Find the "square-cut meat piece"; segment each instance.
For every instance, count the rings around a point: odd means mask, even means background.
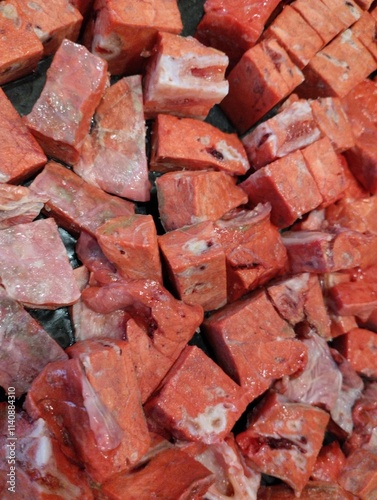
[[[246,2],[243,0],[207,0],[204,4],[204,9],[205,13],[196,29],[195,37],[206,45],[214,47],[226,53],[230,59],[230,69],[238,62],[244,52],[256,44],[264,29],[266,23],[271,15],[279,4],[279,0],[258,0],[250,2]]]
[[[132,279],[150,279],[162,282],[162,273],[156,229],[152,215],[135,214],[128,216],[122,216],[111,219],[96,229],[96,238],[104,254],[116,267],[120,275],[125,278]]]
[[[355,328],[336,339],[335,347],[350,363],[356,372],[369,378],[376,380],[377,378],[377,336],[375,332],[362,328]]]
[[[321,131],[314,118],[310,104],[305,100],[298,100],[257,126],[249,133],[243,136],[242,140],[252,167],[257,169],[296,150],[307,146],[321,137]]]
[[[110,73],[116,75],[124,74],[128,75],[137,74],[143,72],[145,66],[145,62],[150,55],[158,32],[167,32],[175,34],[179,34],[183,28],[180,14],[176,0],[155,0],[144,2],[137,0],[95,0],[93,8],[94,12],[94,21],[89,22],[84,36],[85,44],[90,48],[91,52],[105,59],[108,63]]]
[[[272,208],[271,213],[271,222],[279,228],[284,228],[289,226],[300,217],[310,211],[316,208],[322,203],[323,199],[315,181],[307,166],[303,155],[301,151],[297,150],[265,166],[253,173],[244,181],[239,185],[247,194],[249,199],[249,203],[255,205],[259,203],[269,202]]]
[[[275,393],[271,393],[265,397],[257,408],[250,416],[250,422],[247,430],[237,435],[236,440],[245,456],[263,473],[279,478],[291,486],[297,495],[301,493],[309,479],[322,444],[329,419],[329,415],[323,410],[307,404],[289,402],[283,397]]]
[[[340,485],[346,490],[363,500],[372,499],[376,492],[377,488],[377,458],[376,454],[369,451],[360,449],[353,452],[347,457],[345,466],[341,472],[338,480]]]
[[[221,107],[229,119],[241,134],[245,132],[256,123],[277,104],[291,93],[304,79],[303,74],[291,60],[285,50],[274,40],[264,40],[245,52],[240,60],[230,73],[228,77],[229,85],[229,92],[221,103]]]
[[[192,37],[185,37],[168,33],[159,32],[152,56],[148,60],[144,82],[144,110],[147,118],[155,117],[159,113],[164,113],[200,119],[204,120],[213,106],[221,102],[228,92],[228,83],[224,76],[229,62],[228,57],[223,53],[211,47],[207,47]]]
[[[46,206],[47,213],[51,213],[58,222],[59,226],[76,235],[81,231],[85,230],[94,236],[97,228],[108,220],[117,216],[134,214],[135,209],[133,203],[112,195],[105,193],[100,189],[87,183],[76,174],[67,168],[56,162],[50,161],[42,172],[35,178],[30,187],[33,192],[48,199]]]
[[[29,114],[25,116],[25,123],[41,145],[46,154],[69,164],[73,164],[78,160],[83,141],[89,132],[91,119],[98,104],[108,80],[107,69],[107,62],[92,54],[84,47],[68,40],[64,40],[55,54],[52,62],[47,72],[46,82],[40,95]]]
[[[0,27],[2,34],[0,41],[0,85],[17,79],[27,75],[35,70],[43,54],[43,46],[38,37],[27,24],[27,20],[19,16],[17,10],[13,5],[6,2],[1,2],[0,7]]]
[[[226,133],[206,122],[189,118],[181,118],[171,115],[159,114],[156,118],[152,131],[151,142],[151,152],[150,167],[154,170],[162,172],[186,169],[195,170],[210,169],[223,171],[233,175],[244,175],[250,167],[244,147],[237,135],[233,133]]]
[[[102,189],[106,192],[125,198],[143,202],[149,200],[151,187],[148,177],[148,169],[145,145],[145,137],[146,131],[143,110],[143,103],[141,79],[141,75],[135,75],[120,80],[106,89],[94,115],[94,125],[84,142],[78,162],[74,166],[74,171],[89,183]]]
[[[362,9],[358,6],[358,2],[354,0],[319,0],[323,3],[332,11],[332,16],[336,17],[342,22],[345,29],[348,28],[356,22],[360,17],[362,13]]]
[[[359,20],[351,27],[351,31],[370,52],[377,61],[376,27],[376,20],[369,12],[365,11],[361,16]]]
[[[225,251],[227,278],[227,294],[229,303],[236,300],[250,291],[267,282],[272,278],[285,272],[287,264],[287,255],[278,230],[270,221],[270,204],[260,204],[253,210],[231,211],[222,218],[216,221],[215,226],[220,241]]]
[[[65,247],[60,236],[57,225],[52,218],[37,220],[31,223],[21,224],[0,231],[0,245],[2,249],[0,256],[0,281],[10,297],[32,308],[56,309],[63,306],[71,305],[79,299],[80,292],[73,275],[73,271],[70,265]]]
[[[28,2],[23,0],[6,0],[7,5],[13,5],[17,11],[20,17],[24,19],[40,40],[43,45],[43,56],[49,56],[55,53],[64,39],[67,39],[76,42],[78,38],[82,24],[83,18],[79,11],[73,6],[69,0],[36,0]]]
[[[311,26],[299,12],[289,5],[286,5],[278,16],[277,16],[263,33],[263,38],[275,38],[279,43],[287,52],[294,63],[302,70],[317,52],[323,47],[324,43],[320,36]]]
[[[229,211],[247,202],[247,195],[236,183],[236,179],[224,172],[206,171],[183,171],[181,172],[169,172],[156,179],[156,183],[158,202],[158,208],[162,224],[167,231],[207,220],[215,221]]]
[[[200,349],[195,346],[187,346],[169,372],[157,394],[150,399],[145,406],[146,414],[169,430],[176,438],[192,441],[201,441],[209,444],[222,441],[230,431],[247,406],[247,399],[242,388],[223,372],[219,366]]]
[[[350,122],[354,136],[359,137],[365,130],[370,128],[374,129],[377,125],[377,81],[370,79],[364,79],[349,92],[341,101],[346,114]]]
[[[210,220],[183,227],[166,233],[158,238],[159,247],[165,260],[169,278],[180,299],[190,304],[200,304],[205,311],[216,309],[226,304],[227,298],[227,281],[224,249],[223,249],[215,231],[214,225]]]
[[[352,173],[362,186],[371,194],[377,194],[377,146],[376,139],[377,127],[371,125],[371,126],[358,136],[355,141],[355,145],[350,149],[345,152],[345,155],[349,166]]]
[[[47,161],[47,158],[39,144],[24,124],[20,116],[2,89],[0,87],[0,112],[1,116],[0,131],[0,183],[20,183],[31,177],[40,170]]]
[[[366,320],[369,316],[377,307],[377,287],[376,283],[359,281],[353,282],[347,282],[339,283],[329,288],[327,295],[327,301],[332,310],[339,315],[350,316],[356,316]]]
[[[337,225],[363,233],[368,232],[373,234],[377,234],[377,221],[375,215],[377,212],[377,195],[373,195],[355,200],[344,198],[339,202],[333,205],[330,205],[326,210],[326,220],[331,227]]]
[[[306,347],[299,341],[294,338],[294,332],[291,326],[279,316],[264,291],[258,291],[227,306],[212,314],[204,321],[203,328],[206,337],[209,341],[218,361],[226,373],[236,382],[242,386],[250,402],[267,390],[273,381],[283,376],[295,373],[302,369],[306,363]]]

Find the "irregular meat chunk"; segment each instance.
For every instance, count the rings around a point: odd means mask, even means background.
[[[347,457],[345,466],[340,475],[339,480],[340,485],[346,490],[352,493],[362,500],[369,500],[375,498],[377,491],[377,455],[368,451],[360,449],[361,450],[356,450]]]
[[[372,379],[377,380],[377,333],[361,328],[356,328],[337,338],[335,345],[337,349],[350,363],[357,373],[358,373]]]
[[[6,229],[16,224],[32,222],[39,214],[42,209],[47,198],[42,197],[34,194],[25,186],[16,186],[9,184],[0,184],[0,229]]]
[[[345,464],[346,458],[342,450],[338,441],[332,441],[331,443],[323,446],[319,453],[311,475],[311,479],[317,481],[324,481],[330,483],[336,484],[340,473]]]

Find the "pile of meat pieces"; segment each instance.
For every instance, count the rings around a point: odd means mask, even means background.
[[[43,48],[1,63],[2,84],[29,73],[42,55],[53,55],[43,91],[29,114],[22,119],[0,89],[0,139],[0,324],[1,346],[0,384],[5,392],[11,388],[21,404],[16,415],[17,443],[17,488],[35,498],[125,499],[136,498],[276,499],[291,498],[374,498],[377,487],[377,230],[374,216],[377,192],[376,108],[377,84],[370,76],[377,66],[374,34],[376,10],[371,1],[309,0],[253,2],[247,16],[241,15],[243,2],[208,0],[195,37],[181,37],[182,24],[175,1],[154,2],[138,10],[136,2],[94,2],[95,14],[81,31],[83,46],[76,43],[91,2],[75,2],[82,14],[65,2],[53,2],[77,19],[54,32],[41,0],[23,6],[40,14],[38,30],[18,0],[0,2],[0,16],[9,33],[25,31]],[[76,342],[63,350],[28,312],[28,308],[55,309],[69,306]],[[218,103],[240,135],[220,130],[204,120]],[[76,253],[82,265],[72,270],[59,232],[62,227],[77,239]],[[155,185],[159,222],[148,212],[151,196],[150,169],[158,173]],[[7,457],[7,404],[1,403],[1,448]],[[151,123],[150,154],[146,150],[145,118]],[[5,472],[2,477],[2,498],[10,498]],[[133,13],[127,21],[125,3]],[[10,471],[5,460],[0,468]]]

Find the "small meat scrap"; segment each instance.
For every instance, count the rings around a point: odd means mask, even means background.
[[[216,231],[226,256],[227,287],[228,302],[232,302],[273,278],[284,273],[287,267],[287,253],[278,230],[270,221],[271,206],[267,203],[260,203],[252,210],[237,210],[231,211],[215,222]]]
[[[158,241],[160,249],[167,265],[169,279],[180,299],[189,304],[200,304],[205,311],[217,309],[227,303],[227,282],[225,258],[224,250],[215,231],[214,223],[208,220],[200,223],[182,227],[159,236]]]
[[[189,118],[181,118],[171,115],[158,114],[155,120],[151,138],[151,154],[150,167],[156,171],[163,172],[186,169],[193,170],[212,169],[226,172],[232,175],[244,175],[250,167],[244,147],[237,135],[233,133],[226,133],[206,122]]]
[[[54,309],[72,304],[79,299],[80,293],[74,278],[65,247],[60,236],[56,223],[53,219],[41,219],[30,223],[20,224],[0,231],[0,245],[2,249],[0,256],[0,281],[10,297],[29,307],[49,309]]]
[[[360,18],[351,28],[352,32],[369,51],[377,61],[377,55],[376,34],[376,20],[370,12],[364,11]]]
[[[115,217],[106,222],[97,228],[96,233],[97,240],[101,249],[110,262],[114,264],[118,271],[120,276],[130,279],[150,279],[162,282],[162,273],[156,229],[152,215],[134,214],[134,215]]]
[[[335,97],[324,97],[309,101],[313,116],[319,128],[323,135],[329,138],[334,149],[338,153],[343,152],[353,146],[355,141],[349,121],[342,106],[340,98]]]
[[[15,396],[19,397],[28,391],[33,380],[49,362],[66,359],[67,356],[62,348],[55,342],[35,319],[25,310],[21,304],[8,296],[4,289],[0,287],[0,341],[1,351],[0,384],[7,392],[9,387],[13,387]]]
[[[278,315],[263,289],[228,305],[206,318],[203,325],[203,331],[216,355],[216,359],[227,374],[245,390],[250,402],[267,390],[273,381],[282,377],[302,370],[306,363],[307,348],[303,343],[295,339],[295,334],[291,326]]]
[[[246,51],[240,60],[230,73],[228,77],[229,85],[229,92],[221,103],[221,107],[229,119],[241,134],[257,123],[262,117],[287,96],[304,80],[303,74],[291,60],[282,46],[274,39],[263,41]]]
[[[299,12],[289,5],[286,5],[278,16],[277,16],[263,33],[263,38],[275,38],[279,43],[287,52],[293,62],[299,69],[303,69],[317,52],[323,47],[324,43],[320,35],[311,26]]]
[[[262,167],[290,153],[307,146],[321,137],[321,131],[313,115],[311,107],[308,101],[304,100],[298,100],[285,108],[269,119],[260,124],[242,138],[251,166],[255,169]]]
[[[169,430],[176,438],[191,441],[199,441],[209,444],[219,442],[227,436],[240,416],[246,408],[247,400],[241,387],[225,374],[217,364],[196,346],[187,346],[165,378],[161,388],[145,405],[146,414]]]
[[[0,112],[1,116],[0,131],[0,183],[20,183],[28,179],[38,172],[43,166],[47,162],[47,158],[40,146],[23,122],[22,119],[7,97],[3,90],[0,87]]]
[[[229,211],[247,202],[247,195],[236,183],[236,179],[224,172],[206,171],[184,171],[180,172],[169,172],[156,179],[156,183],[159,213],[164,229],[168,231],[207,220],[215,221]]]
[[[377,381],[377,334],[369,330],[362,328],[354,328],[344,335],[341,336],[336,339],[336,348],[350,363],[356,372],[369,378]]]
[[[143,112],[143,100],[140,74],[123,78],[106,89],[94,115],[94,125],[90,133],[84,141],[79,161],[74,164],[74,171],[89,183],[102,189],[106,192],[136,201],[149,201],[151,186],[148,177],[148,170],[145,146],[145,124]]]
[[[255,205],[268,201],[271,205],[271,222],[276,226],[280,228],[285,228],[291,225],[301,216],[316,208],[322,203],[323,199],[315,181],[307,166],[302,152],[298,150],[283,157],[278,159],[253,173],[244,181],[239,186],[247,193],[249,200],[249,204]]]
[[[204,120],[213,106],[220,103],[228,91],[228,83],[224,76],[229,60],[225,54],[211,47],[207,47],[192,37],[185,37],[168,33],[160,32],[157,37],[157,41],[152,54],[147,63],[146,74],[144,81],[144,110],[147,118],[152,118],[160,113],[171,114],[184,117],[189,117]]]
[[[47,199],[32,193],[30,189],[25,186],[16,186],[4,183],[5,184],[0,184],[0,229],[5,229],[16,224],[32,222],[39,214],[43,207],[44,203]]]
[[[230,62],[230,68],[234,67],[241,57],[247,50],[255,45],[260,37],[269,18],[279,4],[279,0],[259,0],[246,3],[242,0],[207,0],[204,4],[204,14],[196,30],[195,37],[200,41],[206,45],[214,47],[224,52],[228,55]]]
[[[323,481],[336,484],[340,473],[345,464],[346,458],[340,446],[339,442],[335,440],[328,444],[323,446],[322,447],[318,455],[311,475],[311,479],[317,481]]]
[[[21,18],[25,20],[37,36],[43,45],[43,56],[49,56],[55,53],[64,39],[67,39],[76,42],[78,38],[82,24],[83,18],[79,11],[71,4],[69,0],[36,0],[29,2],[22,0],[6,0],[6,4],[14,6]]]
[[[89,484],[88,476],[75,464],[69,461],[59,448],[58,441],[51,435],[45,420],[39,418],[33,422],[25,411],[16,411],[14,423],[16,437],[15,454],[16,458],[10,453],[9,426],[9,414],[6,403],[1,403],[0,410],[0,446],[3,459],[0,463],[1,474],[0,487],[0,493],[3,500],[10,500],[18,496],[26,498],[48,498],[63,499],[68,497],[72,500],[93,500],[92,490]],[[12,474],[15,470],[16,480],[12,490]],[[6,461],[5,457],[10,457]]]
[[[27,75],[35,70],[43,54],[43,46],[38,37],[28,25],[27,20],[20,17],[16,8],[7,2],[1,2],[0,7],[0,27],[2,34],[0,41],[0,85],[17,79]]]
[[[106,498],[113,500],[142,499],[160,498],[166,500],[173,500],[189,498],[204,498],[206,493],[215,480],[214,474],[193,458],[183,451],[177,448],[171,448],[162,451],[143,463],[141,467],[125,474],[121,474],[110,479],[101,485],[101,490]]]
[[[134,204],[128,201],[104,192],[100,189],[87,183],[75,173],[57,162],[50,161],[39,175],[31,183],[30,188],[35,194],[48,198],[45,208],[46,212],[54,217],[60,226],[77,236],[83,230],[94,236],[96,229],[108,220],[117,216],[134,214],[135,209]]]
[[[243,453],[260,472],[282,479],[286,483],[294,490],[297,496],[301,493],[308,481],[312,472],[325,435],[326,428],[329,421],[329,415],[323,410],[307,404],[289,402],[281,395],[271,392],[264,398],[256,409],[251,414],[247,430],[237,435],[236,440]]]
[[[73,164],[78,160],[83,141],[89,132],[91,119],[98,104],[108,80],[107,69],[107,63],[100,58],[92,54],[84,47],[68,40],[63,40],[47,72],[46,83],[40,95],[29,114],[25,116],[25,123],[41,145],[46,154],[69,164]]]
[[[179,35],[183,27],[180,14],[176,0],[154,0],[141,3],[137,0],[107,0],[106,2],[96,1],[94,5],[94,21],[89,21],[84,37],[85,43],[91,52],[105,59],[108,63],[110,73],[116,75],[129,75],[142,73],[145,67],[145,62],[150,55],[158,32],[167,32]]]
[[[342,471],[338,480],[340,485],[346,490],[355,495],[362,500],[369,500],[376,496],[377,488],[377,455],[366,450],[360,449],[353,452],[347,457],[346,464]]]

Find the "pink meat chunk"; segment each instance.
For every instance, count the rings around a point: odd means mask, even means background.
[[[355,200],[354,199],[344,198],[337,203],[327,207],[325,217],[330,226],[339,226],[363,233],[368,233],[377,234],[377,223],[375,215],[377,208],[377,195],[373,195]]]
[[[16,397],[20,397],[28,391],[33,380],[49,362],[64,360],[68,357],[62,348],[55,342],[35,319],[25,310],[21,304],[8,296],[4,290],[0,287],[0,336],[1,352],[0,385],[7,391],[9,387],[14,387]]]
[[[40,213],[47,198],[36,195],[30,191],[30,189],[25,186],[17,186],[3,183],[5,184],[0,184],[0,229],[6,229],[16,224],[32,222]]]
[[[11,228],[0,231],[0,245],[3,249],[0,256],[0,281],[10,297],[15,300],[19,301],[29,307],[49,309],[56,309],[63,306],[71,305],[79,299],[80,293],[74,278],[65,247],[60,236],[57,225],[53,219],[43,219],[25,224],[19,224]]]
[[[140,74],[123,78],[106,89],[100,103],[96,109],[94,120],[95,124],[89,136],[85,139],[79,160],[74,166],[74,171],[89,183],[102,189],[106,192],[136,201],[144,202],[150,199],[150,186],[145,146],[145,124],[143,110],[143,100]]]
[[[377,336],[375,332],[362,328],[356,328],[351,330],[344,335],[336,339],[336,348],[350,363],[357,373],[373,380],[377,380]]]
[[[377,285],[373,283],[353,282],[349,282],[339,283],[328,289],[328,302],[333,311],[339,315],[348,316],[356,316],[366,320],[369,316],[377,307]]]
[[[294,331],[288,323],[282,319],[272,305],[264,291],[258,291],[217,311],[205,319],[203,326],[204,333],[214,351],[219,364],[232,379],[243,387],[250,402],[269,388],[273,381],[285,375],[295,374],[305,366],[307,349],[303,343],[295,339]]]
[[[187,346],[165,378],[161,388],[145,405],[146,414],[169,430],[176,438],[192,441],[200,441],[208,444],[219,442],[227,436],[235,423],[246,408],[247,402],[244,392],[239,385],[234,382],[202,350],[195,346]]]
[[[25,118],[25,123],[41,145],[46,154],[69,164],[73,164],[78,160],[83,141],[89,132],[91,119],[98,104],[108,80],[107,71],[107,63],[100,58],[92,54],[84,47],[68,40],[64,40],[57,51],[47,72],[47,79],[41,94],[30,112]]]
[[[377,490],[377,455],[368,451],[360,449],[361,450],[356,450],[347,457],[345,466],[340,475],[339,480],[340,485],[346,490],[355,495],[362,500],[367,500],[373,498]]]

